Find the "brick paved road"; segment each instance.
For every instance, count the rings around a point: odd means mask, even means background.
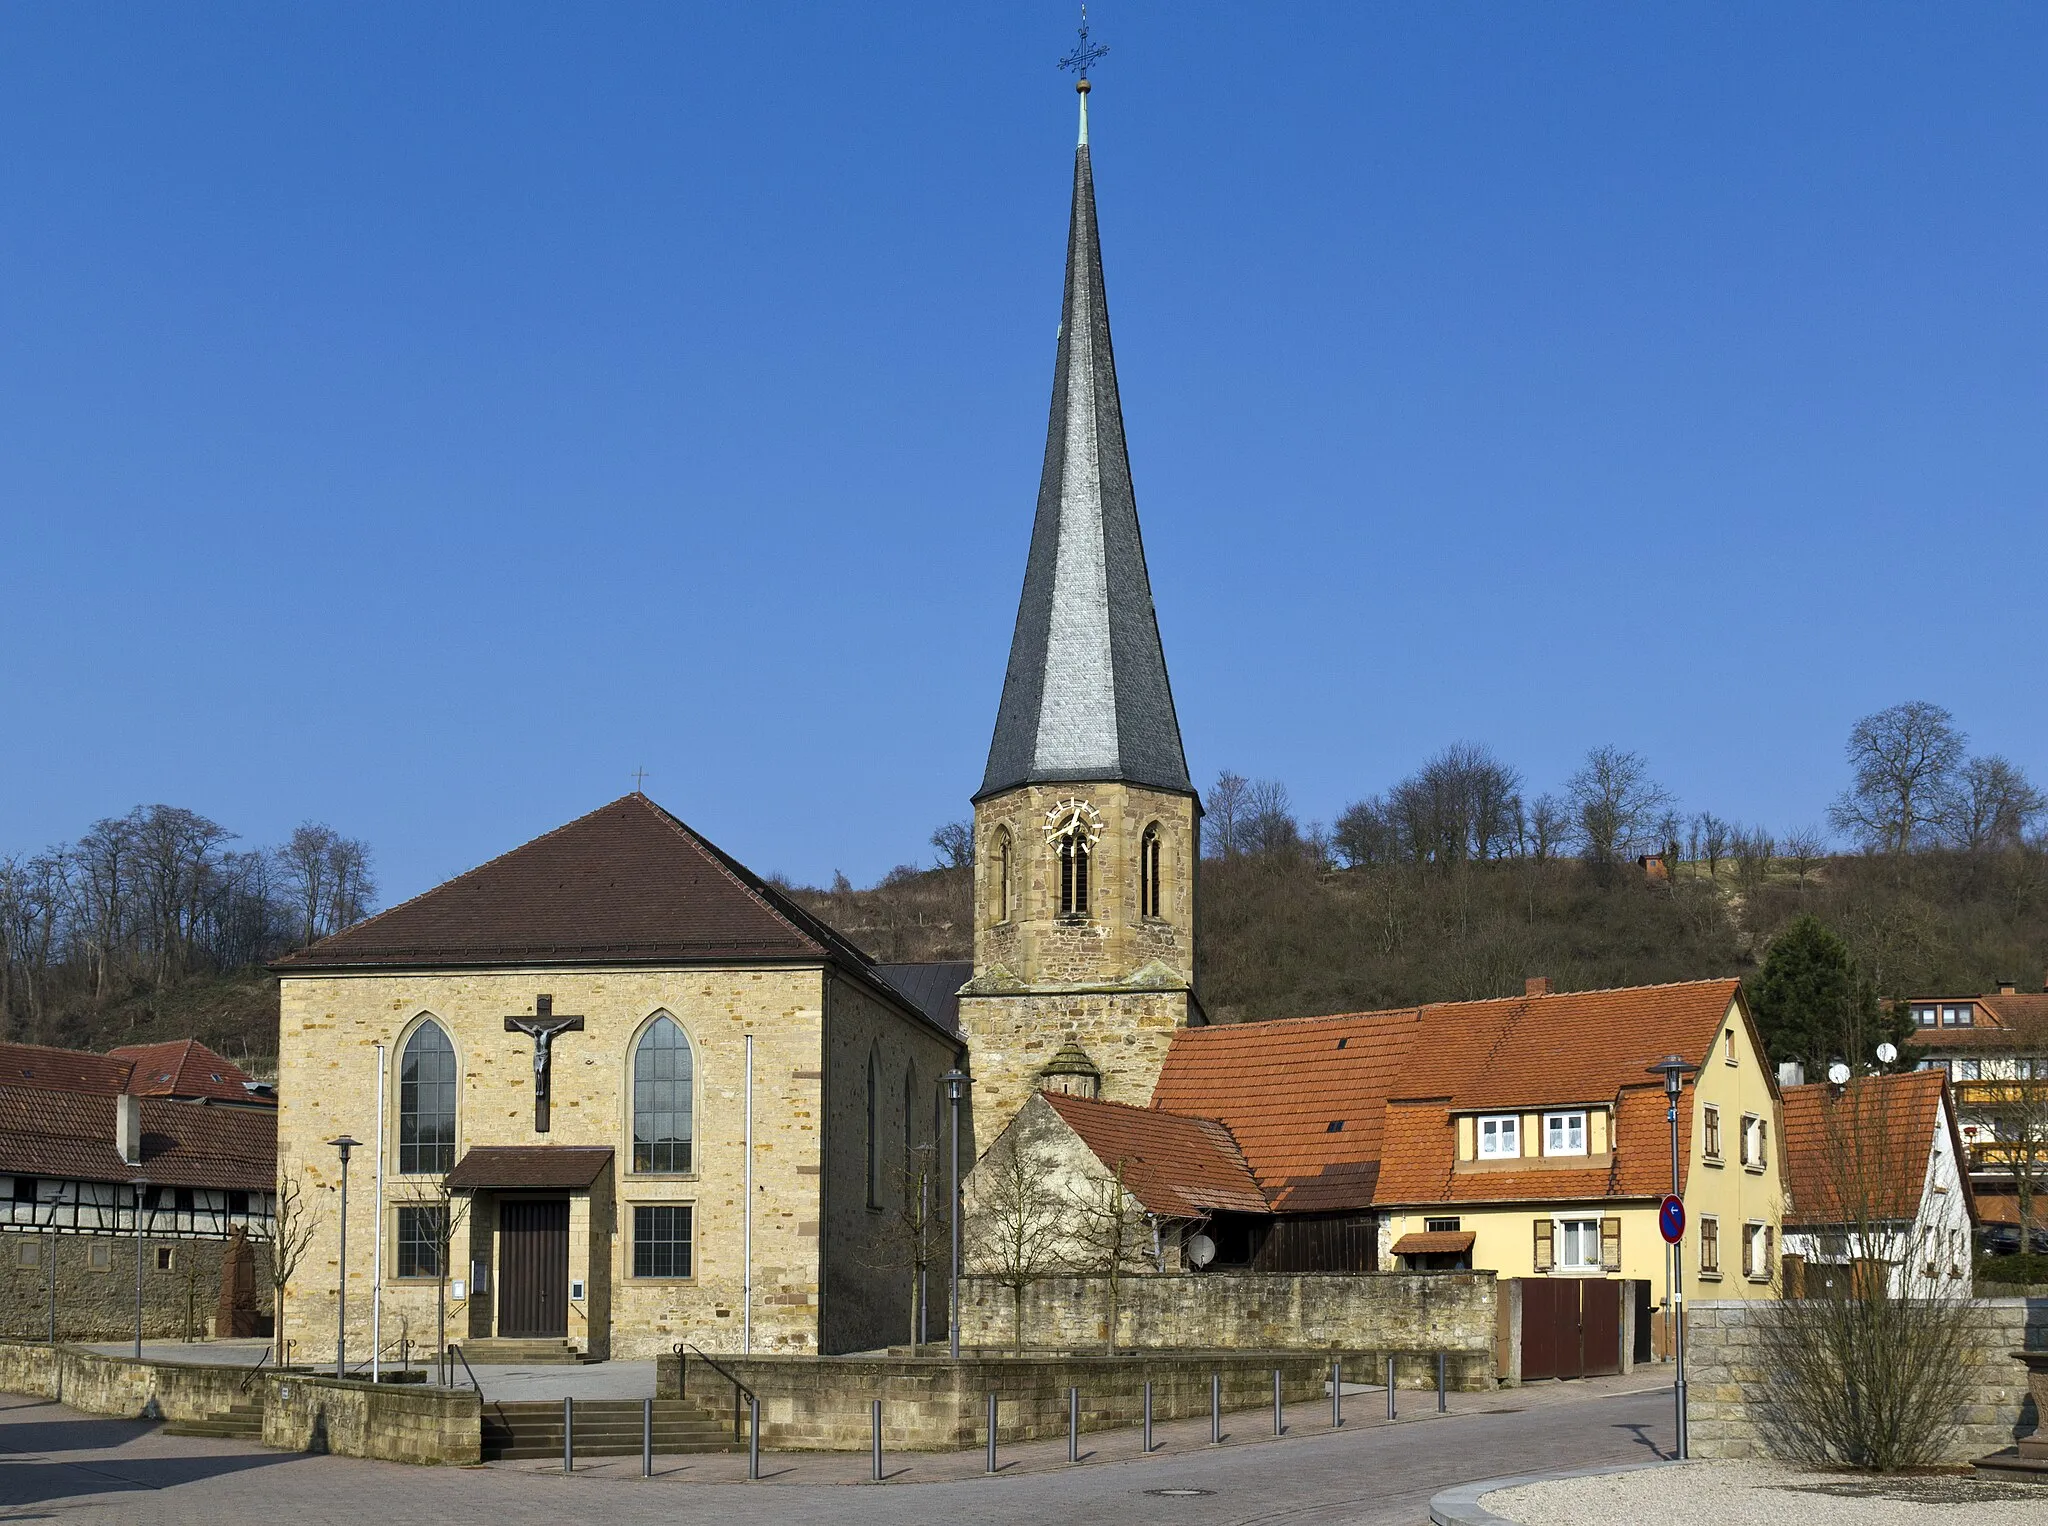
[[[0,1397],[0,1520],[163,1523],[431,1523],[435,1526],[559,1526],[575,1521],[693,1523],[732,1526],[831,1519],[833,1526],[1045,1526],[1096,1520],[1183,1526],[1336,1526],[1418,1526],[1431,1493],[1454,1482],[1546,1468],[1651,1459],[1669,1431],[1668,1391],[1628,1391],[1611,1382],[1505,1392],[1466,1402],[1458,1413],[1388,1422],[1360,1417],[1338,1433],[1309,1405],[1290,1413],[1294,1434],[1274,1441],[1268,1415],[1230,1416],[1233,1440],[1211,1448],[1205,1421],[1159,1428],[1160,1452],[1141,1458],[1134,1432],[1097,1433],[1083,1438],[1094,1460],[1068,1468],[1063,1443],[1008,1449],[1002,1477],[980,1477],[980,1453],[893,1457],[887,1486],[867,1486],[865,1455],[764,1456],[775,1477],[748,1485],[738,1457],[662,1458],[655,1480],[639,1479],[637,1460],[600,1462],[568,1479],[528,1464],[436,1469],[279,1453],[230,1443],[166,1437],[144,1423],[89,1418],[44,1401]],[[1150,1495],[1160,1487],[1213,1490],[1190,1499]]]

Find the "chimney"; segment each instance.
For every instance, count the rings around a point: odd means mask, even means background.
[[[1532,976],[1525,979],[1525,997],[1534,997],[1552,994],[1552,983],[1549,976]]]
[[[1997,993],[2003,995],[2011,995],[2016,994],[2016,981],[2009,979],[2002,978],[1997,981]]]
[[[1777,1070],[1778,1082],[1781,1088],[1797,1087],[1805,1084],[1803,1065],[1800,1061],[1786,1061],[1779,1064]]]
[[[115,1145],[117,1153],[123,1162],[130,1165],[140,1165],[142,1156],[142,1135],[139,1095],[123,1094],[116,1098],[115,1133]]]

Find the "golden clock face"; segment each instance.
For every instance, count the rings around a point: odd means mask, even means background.
[[[1099,813],[1087,800],[1072,798],[1057,803],[1045,813],[1045,836],[1048,843],[1077,838],[1092,849],[1103,832],[1103,822]]]

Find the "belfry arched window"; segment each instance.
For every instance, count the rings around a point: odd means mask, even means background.
[[[1101,818],[1084,800],[1062,802],[1048,813],[1048,840],[1057,861],[1057,910],[1061,917],[1080,917],[1088,915],[1091,903],[1092,860],[1101,831]]]
[[[685,1173],[692,1170],[694,1065],[691,1045],[679,1025],[664,1012],[648,1025],[635,1048],[633,1066],[633,1170],[651,1173]]]
[[[456,1161],[457,1064],[452,1044],[438,1023],[430,1019],[422,1022],[408,1039],[401,1054],[398,1115],[399,1174],[445,1174],[454,1168]]]
[[[880,1077],[878,1058],[871,1050],[867,1068],[866,1113],[866,1161],[867,1205],[872,1208],[880,1207],[880,1165],[879,1142]]]
[[[1160,827],[1156,822],[1147,827],[1141,840],[1139,858],[1140,877],[1139,894],[1140,912],[1142,916],[1155,918],[1161,915],[1161,882],[1162,848]]]
[[[1007,827],[997,830],[992,859],[992,866],[996,879],[992,898],[995,922],[999,924],[1010,920],[1011,872],[1011,835]]]

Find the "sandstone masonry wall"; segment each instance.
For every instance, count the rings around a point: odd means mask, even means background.
[[[43,1234],[21,1230],[0,1230],[0,1335],[35,1341],[48,1338],[51,1267],[56,1273],[57,1332],[59,1340],[102,1341],[128,1338],[135,1332],[135,1239],[127,1235]],[[218,1310],[224,1241],[145,1236],[143,1246],[144,1336],[154,1340],[210,1337]],[[272,1303],[268,1242],[253,1241],[258,1309],[267,1313]],[[171,1267],[159,1268],[159,1250],[170,1251]]]
[[[1769,1306],[1752,1302],[1690,1302],[1685,1306],[1690,1450],[1700,1458],[1744,1458],[1777,1456],[1758,1320]],[[2048,1349],[2048,1299],[1992,1299],[1974,1306],[1979,1334],[1968,1359],[1973,1376],[1972,1395],[1954,1417],[1959,1425],[1944,1460],[1960,1464],[2008,1446],[2043,1423],[2027,1395],[2027,1369],[2009,1354],[2016,1349]]]

